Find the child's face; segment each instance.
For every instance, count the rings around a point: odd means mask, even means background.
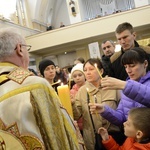
[[[79,85],[79,86],[84,84],[85,80],[85,78],[84,74],[80,71],[76,70],[75,72],[74,70],[72,77],[75,83]]]
[[[135,138],[136,137],[137,129],[134,127],[133,122],[133,121],[130,117],[129,115],[128,118],[126,122],[124,122],[124,133],[127,137],[131,137]]]

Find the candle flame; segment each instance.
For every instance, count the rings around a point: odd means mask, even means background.
[[[71,74],[69,72],[69,78],[71,78]]]
[[[58,81],[51,84],[52,86],[61,82],[60,78]]]
[[[86,88],[86,89],[89,94],[89,88]]]
[[[97,64],[95,62],[94,66],[97,67]]]

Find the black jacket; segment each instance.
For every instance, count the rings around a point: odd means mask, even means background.
[[[102,58],[102,64],[104,69],[104,73],[103,76],[107,75],[110,76],[111,76],[111,72],[109,68],[110,64],[111,64],[110,59],[110,57],[103,55]]]
[[[117,52],[113,55],[112,55],[110,59],[111,63],[110,62],[109,70],[110,74],[109,75],[118,79],[125,80],[127,80],[125,79],[129,76],[128,75],[125,70],[125,67],[121,64],[121,60],[122,56],[124,53],[124,52],[121,48],[121,51]],[[139,45],[135,40],[135,47],[140,47],[148,53],[150,59],[150,49],[149,47],[139,46]]]

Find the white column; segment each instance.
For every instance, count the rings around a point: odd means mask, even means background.
[[[21,1],[17,0],[16,5],[17,5],[17,9],[18,17],[20,25],[24,26],[23,25],[23,22],[21,9],[20,2]]]
[[[26,0],[21,2],[23,2],[23,3],[24,17],[25,15],[26,26],[30,28],[33,28],[33,25],[31,21],[31,16],[29,14],[30,12],[27,1]]]

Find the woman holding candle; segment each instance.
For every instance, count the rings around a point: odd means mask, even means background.
[[[90,116],[88,104],[88,97],[89,97],[91,102],[96,102],[100,104],[102,103],[107,105],[114,109],[118,108],[117,107],[117,104],[119,100],[118,91],[114,90],[109,90],[103,91],[101,88],[101,77],[100,77],[98,72],[97,69],[99,70],[102,75],[103,73],[103,67],[101,62],[99,59],[95,59],[93,58],[87,60],[84,65],[84,73],[86,78],[86,82],[79,90],[76,95],[75,100],[72,104],[73,108],[74,119],[77,120],[82,116],[83,120],[83,137],[87,150],[95,150],[95,135],[92,123]],[[111,135],[114,135],[110,133],[113,133],[117,134],[118,138],[120,138],[119,131],[120,133],[119,127],[116,126],[111,124],[106,120],[99,115],[94,115],[96,114],[92,115],[92,116],[94,123],[94,125],[97,132],[98,130],[98,128],[101,127],[106,127]],[[97,64],[97,67],[96,69],[94,65]],[[95,99],[96,96],[96,101]],[[88,92],[87,90],[88,88]]]
[[[85,83],[85,76],[83,70],[83,64],[79,63],[80,64],[77,64],[72,68],[71,73],[71,77],[75,83],[70,91],[71,99],[72,103],[74,103],[75,99],[75,95],[76,95],[80,87],[84,85]],[[82,134],[82,116],[77,122],[80,130]]]
[[[122,125],[127,119],[128,113],[131,108],[140,107],[150,107],[150,71],[148,71],[149,58],[145,51],[143,49],[136,47],[124,53],[122,57],[122,64],[123,64],[128,75],[127,81],[123,81],[115,78],[109,77],[103,78],[101,84],[102,88],[104,91],[110,89],[121,89],[122,91],[121,99],[117,109],[115,110],[114,110],[108,106],[99,104],[90,104],[90,108],[92,113],[96,112],[101,113],[101,115],[112,123],[118,125]]]

